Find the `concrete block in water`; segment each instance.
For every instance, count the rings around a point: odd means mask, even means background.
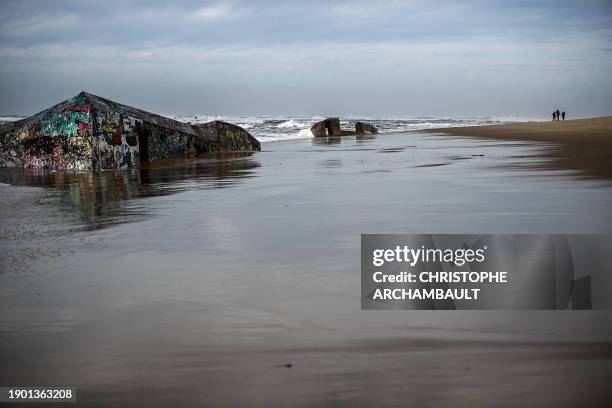
[[[335,137],[355,135],[369,135],[378,133],[377,128],[370,124],[362,122],[357,122],[355,131],[341,130],[339,118],[328,118],[316,123],[311,127],[311,131],[315,137]]]

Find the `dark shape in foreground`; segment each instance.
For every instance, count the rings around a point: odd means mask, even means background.
[[[82,91],[76,96],[28,118],[0,126],[0,166],[79,170],[96,170],[133,167],[143,162],[171,158],[189,157],[206,152],[237,151],[251,151],[260,150],[260,143],[243,128],[226,122],[214,121],[198,125],[191,125],[108,100]]]
[[[333,137],[357,135],[370,135],[378,133],[378,129],[370,124],[362,122],[357,122],[356,125],[355,131],[342,130],[340,127],[340,122],[339,118],[329,118],[316,123],[311,127],[311,131],[315,137]]]

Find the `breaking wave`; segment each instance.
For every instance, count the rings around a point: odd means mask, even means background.
[[[301,117],[275,116],[248,117],[199,115],[189,116],[164,115],[173,119],[192,124],[204,123],[214,120],[220,120],[230,122],[242,127],[247,130],[261,142],[266,142],[296,139],[305,139],[313,137],[310,128],[314,123],[324,118],[320,116]],[[486,125],[509,123],[526,120],[525,118],[511,117],[478,117],[468,118],[434,117],[392,118],[385,119],[370,117],[341,118],[341,127],[347,129],[354,129],[356,121],[362,121],[370,123],[378,128],[380,133],[392,133],[423,129],[451,127]],[[0,118],[0,123],[21,119],[21,117],[5,116]]]
[[[262,142],[297,139],[313,138],[310,128],[314,123],[324,118],[320,116],[304,117],[288,117],[284,116],[274,117],[242,117],[206,116],[182,117],[170,116],[176,119],[190,123],[202,123],[212,120],[224,120],[240,126],[246,129]],[[509,123],[526,120],[518,118],[475,117],[471,118],[431,117],[397,118],[384,119],[369,117],[341,118],[341,126],[346,129],[354,129],[356,121],[365,121],[377,127],[381,133],[392,133],[423,129],[450,127],[484,125]]]

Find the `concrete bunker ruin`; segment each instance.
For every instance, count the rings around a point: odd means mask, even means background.
[[[378,133],[378,129],[371,124],[359,121],[355,126],[355,131],[345,130],[341,129],[339,118],[329,118],[316,123],[311,127],[311,131],[315,137],[334,137],[358,135],[370,135]]]
[[[235,151],[260,151],[260,144],[249,132],[238,126],[220,121],[214,121],[203,124],[191,125],[116,102],[85,92],[80,94],[28,118],[0,125],[0,167],[23,167],[78,170],[97,170],[134,167],[145,161],[173,158],[187,157],[206,152]]]

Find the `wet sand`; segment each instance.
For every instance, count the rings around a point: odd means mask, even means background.
[[[541,142],[476,139],[414,132],[330,140],[298,140],[265,144],[259,154],[204,155],[195,159],[161,162],[133,170],[79,173],[0,170],[0,385],[62,384],[76,386],[80,406],[357,406],[361,405],[458,407],[519,406],[602,406],[612,397],[608,379],[612,377],[612,318],[609,311],[360,311],[360,233],[612,233],[612,183],[604,179],[585,179],[579,171],[524,167],[541,162]]]
[[[582,170],[586,176],[595,177],[612,178],[612,116],[561,121],[519,123],[502,125],[478,126],[432,129],[426,131],[468,137],[487,138],[501,140],[520,140],[541,142],[551,144],[541,151],[543,156],[552,160],[546,166],[561,169],[573,169]]]

